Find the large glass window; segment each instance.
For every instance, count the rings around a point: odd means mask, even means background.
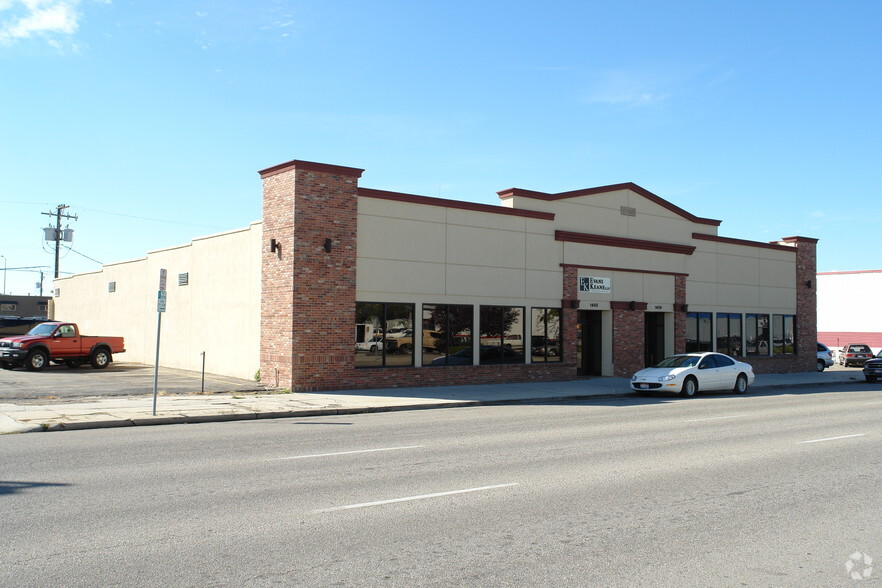
[[[524,346],[524,307],[496,306],[480,306],[480,340],[479,363],[484,364],[515,363],[525,363]]]
[[[561,362],[561,308],[532,308],[531,313],[531,359],[532,363],[549,362]]]
[[[453,305],[431,304],[422,306],[423,350],[422,366],[455,365],[473,365],[473,305]]]
[[[355,367],[377,367],[412,366],[414,355],[413,323],[414,315],[414,305],[395,303],[371,303],[357,302],[356,307],[355,346]]]
[[[769,315],[765,314],[747,314],[745,320],[745,337],[746,355],[751,356],[768,356],[770,352],[769,341]]]
[[[773,315],[772,334],[772,347],[774,355],[786,355],[795,354],[795,315]]]
[[[717,313],[716,318],[716,326],[717,352],[736,357],[742,355],[742,318],[741,314],[724,313]]]
[[[694,352],[711,351],[711,335],[712,313],[693,313],[686,313],[686,353]]]

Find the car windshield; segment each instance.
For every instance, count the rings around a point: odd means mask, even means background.
[[[55,330],[57,326],[56,324],[47,323],[43,323],[36,326],[31,329],[27,334],[32,335],[42,336],[51,335]]]
[[[667,368],[684,367],[691,367],[697,365],[697,364],[701,358],[700,356],[686,355],[677,355],[666,358],[654,366],[655,367]]]

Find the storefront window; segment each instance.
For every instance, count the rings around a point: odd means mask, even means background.
[[[531,359],[532,363],[551,362],[561,362],[561,308],[533,308],[531,312]]]
[[[711,325],[712,317],[711,313],[686,313],[686,353],[696,352],[711,351]]]
[[[356,306],[355,347],[355,367],[380,367],[413,366],[414,350],[413,327],[414,304],[382,303],[368,303],[358,302]]]
[[[742,318],[741,314],[724,313],[716,313],[716,322],[717,352],[736,357],[741,355],[743,350],[742,341]]]
[[[465,365],[473,365],[473,305],[448,305],[432,304],[422,306],[422,326],[423,330],[422,359],[422,366]]]
[[[494,306],[481,306],[480,311],[480,340],[479,363],[484,364],[517,363],[525,363],[524,346],[524,307]]]
[[[745,335],[746,355],[751,356],[768,356],[770,352],[769,341],[769,315],[763,314],[747,314],[745,321]]]
[[[772,336],[772,347],[774,355],[788,355],[795,354],[795,316],[791,315],[773,315]]]

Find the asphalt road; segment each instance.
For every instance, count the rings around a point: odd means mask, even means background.
[[[92,397],[146,395],[153,394],[154,378],[154,366],[113,361],[107,368],[96,370],[87,365],[73,370],[63,365],[51,365],[39,372],[32,372],[22,368],[11,370],[0,369],[0,403],[14,401],[73,401]],[[201,373],[160,367],[156,390],[163,394],[187,394],[212,393],[264,389],[257,382],[218,375]]]
[[[632,397],[557,404],[482,407],[279,420],[0,436],[0,499],[3,515],[0,585],[239,586],[301,585],[318,586],[618,586],[848,586],[878,583],[882,577],[882,532],[879,489],[882,478],[882,386],[857,384],[835,388],[703,397],[690,400]],[[868,574],[863,584],[851,579],[849,573]]]

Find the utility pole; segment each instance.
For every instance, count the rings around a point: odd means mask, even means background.
[[[40,214],[56,217],[56,226],[54,231],[55,251],[55,267],[54,276],[55,280],[59,277],[60,243],[62,239],[61,226],[61,218],[78,220],[76,215],[71,215],[61,212],[70,207],[67,205],[57,205],[55,212],[45,212]]]

